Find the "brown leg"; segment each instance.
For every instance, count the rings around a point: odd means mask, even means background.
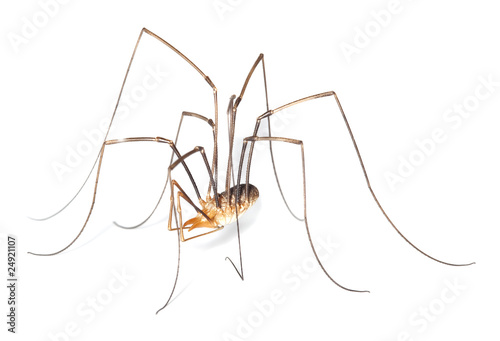
[[[246,148],[248,142],[254,143],[260,141],[267,141],[282,142],[300,145],[301,149],[303,182],[303,192],[304,222],[309,241],[316,260],[328,278],[339,287],[348,291],[357,292],[369,292],[365,290],[358,290],[350,289],[341,285],[333,279],[325,269],[318,256],[311,238],[307,217],[307,206],[306,187],[305,164],[303,141],[288,138],[278,137],[262,137],[252,136],[244,139],[242,150],[242,158],[244,157]],[[238,172],[237,185],[239,190],[241,176],[242,164],[240,161],[240,166]],[[239,226],[239,222],[237,218],[238,226],[237,224],[238,240],[240,239]],[[240,248],[241,276],[243,272],[241,260],[241,245]],[[238,202],[240,195],[239,191],[237,192],[236,201]],[[247,174],[247,185],[249,182],[249,174]],[[248,191],[248,186],[246,186],[246,191]],[[245,197],[249,197],[247,192]],[[232,261],[231,262],[238,272]]]
[[[213,121],[201,115],[195,113],[187,112],[182,112],[182,113],[174,143],[176,145],[179,137],[183,120],[185,116],[189,117],[193,117],[204,121],[211,127],[214,134],[214,143],[215,141],[215,130]],[[167,178],[159,198],[155,206],[149,215],[140,223],[136,225],[130,226],[125,226],[114,221],[113,223],[117,226],[121,228],[128,229],[134,229],[141,226],[148,221],[155,212],[159,205],[162,199],[170,179],[168,176]],[[208,194],[212,187],[212,183],[211,181],[208,190]],[[173,161],[174,154],[171,155],[170,165]],[[213,164],[211,171],[213,175]]]
[[[204,216],[207,221],[211,223],[216,230],[203,234],[197,236],[184,239],[182,218],[180,208],[178,210],[181,219],[179,224],[181,231],[181,241],[189,240],[206,234],[212,233],[222,228],[217,226],[205,213],[196,206],[185,192],[176,181],[172,179],[171,173],[180,163],[184,163],[185,160],[196,153],[200,153],[203,159],[208,173],[210,178],[210,182],[215,189],[215,180],[211,172],[210,167],[203,148],[198,146],[192,150],[186,153],[180,157],[173,163],[169,166],[168,177],[171,183],[171,204],[169,216],[169,230],[175,230],[171,227],[172,215],[173,215],[174,187],[175,186],[179,189],[178,198],[177,196],[178,205],[180,205],[180,199],[181,197],[186,201],[200,214]],[[217,208],[219,206],[219,202],[218,195],[214,189],[213,192]]]
[[[212,90],[214,98],[215,117],[214,144],[214,151],[213,164],[216,182],[217,180],[217,154],[218,116],[218,110],[217,89],[208,76],[203,73],[194,63],[178,50],[166,41],[154,33],[144,27],[140,33],[136,43],[123,80],[115,107],[112,114],[109,125],[104,138],[105,144],[108,135],[121,99],[124,87],[137,50],[144,33],[154,38],[172,50],[196,70],[205,80],[208,83]],[[69,202],[56,212],[44,218],[37,218],[27,217],[33,220],[41,221],[49,219],[59,214],[72,203],[82,190],[89,179],[94,169],[101,157],[102,149],[101,151],[97,156],[95,161],[88,175],[83,183],[76,193]]]
[[[429,258],[435,261],[446,265],[455,266],[466,266],[474,264],[474,262],[470,263],[460,264],[450,263],[439,260],[429,255],[421,250],[406,238],[399,230],[386,213],[372,188],[370,182],[362,157],[347,119],[339,100],[335,92],[332,91],[323,93],[306,97],[287,104],[273,110],[271,110],[258,117],[254,132],[257,132],[260,125],[260,121],[265,118],[268,118],[274,114],[284,109],[307,101],[325,97],[333,96],[340,111],[356,152],[369,190],[374,200],[381,211],[391,225],[400,236],[417,251]],[[247,184],[249,177],[252,153],[252,147],[250,150],[247,168]],[[240,168],[241,166],[242,159],[240,160]]]
[[[213,178],[206,156],[202,147],[195,147],[193,150],[183,155],[169,166],[168,177],[171,183],[171,201],[168,225],[168,230],[177,230],[178,236],[178,243],[179,247],[177,271],[175,281],[171,292],[167,301],[164,306],[157,311],[157,313],[159,312],[167,306],[172,298],[178,280],[180,265],[180,245],[181,241],[185,241],[218,231],[224,227],[222,226],[217,226],[203,211],[198,208],[175,180],[172,181],[171,172],[179,163],[184,161],[187,158],[197,152],[201,154],[207,167],[211,182],[214,188],[216,188],[214,185],[215,180]],[[181,197],[192,206],[196,211],[204,216],[214,227],[212,231],[185,239],[183,231],[184,229],[182,219],[182,211],[180,199]],[[174,186],[178,188],[177,199],[177,203],[179,215],[179,221],[176,228],[172,228],[171,224],[174,207]],[[216,198],[218,194],[214,191],[214,195]]]
[[[60,250],[56,252],[48,254],[43,254],[28,252],[31,254],[41,256],[50,256],[58,254],[64,251],[70,247],[80,236],[84,230],[88,222],[94,208],[98,184],[102,163],[105,147],[109,145],[132,142],[151,142],[164,143],[169,144],[169,146],[175,150],[173,151],[180,155],[174,145],[172,141],[164,138],[158,137],[135,137],[133,138],[127,138],[115,140],[109,140],[104,142],[100,151],[99,156],[100,154],[99,160],[96,178],[91,206],[88,214],[83,226],[80,231],[77,235],[67,246]],[[189,175],[189,171],[183,160],[184,159],[180,159],[188,173]],[[196,186],[194,183],[193,181],[193,185]]]

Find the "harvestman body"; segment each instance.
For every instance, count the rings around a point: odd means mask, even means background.
[[[268,124],[269,136],[257,136],[261,120],[267,119],[268,123],[271,116],[284,109],[306,101],[327,97],[334,98],[350,135],[369,189],[376,203],[389,222],[401,237],[419,252],[437,262],[453,266],[467,266],[475,263],[461,264],[447,263],[434,258],[422,251],[409,241],[396,227],[385,212],[372,189],[362,158],[350,127],[337,95],[332,91],[306,97],[279,107],[273,110],[269,110],[264,59],[262,54],[257,58],[246,79],[239,97],[233,95],[230,100],[227,112],[229,124],[229,156],[226,174],[225,191],[218,193],[218,108],[217,89],[210,79],[190,60],[166,41],[147,29],[143,28],[136,43],[120,92],[103,145],[91,171],[84,183],[71,201],[56,213],[46,218],[34,220],[46,220],[56,215],[66,208],[78,195],[88,180],[94,168],[98,165],[92,203],[86,221],[77,236],[64,248],[56,252],[48,254],[29,253],[40,256],[51,256],[62,252],[70,247],[80,236],[85,228],[93,210],[104,152],[107,147],[115,144],[141,142],[165,143],[169,145],[173,151],[167,178],[161,195],[151,214],[141,223],[135,226],[127,227],[114,223],[123,228],[135,228],[142,225],[153,215],[161,200],[169,181],[171,190],[168,230],[177,231],[179,251],[176,278],[171,292],[166,304],[159,311],[166,307],[172,298],[179,275],[180,259],[180,243],[218,231],[228,224],[236,222],[237,228],[240,263],[239,269],[230,258],[226,258],[233,266],[243,281],[243,271],[239,225],[238,217],[245,213],[256,201],[260,195],[258,189],[249,183],[251,161],[255,142],[268,141],[276,180],[284,202],[288,206],[282,192],[276,171],[272,148],[272,142],[295,144],[301,147],[304,206],[304,218],[300,219],[304,222],[312,250],[321,268],[331,281],[345,290],[357,292],[369,292],[346,288],[335,281],[327,272],[318,257],[310,236],[306,208],[306,186],[304,149],[302,141],[288,138],[271,136],[271,125]],[[118,107],[125,83],[139,43],[144,33],[148,34],[170,48],[194,68],[203,77],[213,90],[214,104],[214,121],[195,113],[183,112],[175,141],[161,137],[134,137],[121,139],[107,140],[108,133]],[[238,170],[237,184],[231,188],[231,177],[233,170],[232,154],[233,150],[236,113],[250,79],[260,63],[263,71],[267,111],[257,118],[253,135],[244,139]],[[176,146],[183,119],[186,115],[206,122],[212,128],[214,143],[212,164],[210,165],[203,147],[196,147],[182,156]],[[200,154],[203,160],[209,176],[210,182],[206,198],[202,199],[195,181],[185,160],[195,154]],[[200,206],[195,204],[178,183],[171,176],[171,171],[181,163],[192,184]],[[181,199],[194,208],[197,215],[183,222],[182,216]],[[246,170],[246,184],[240,184],[245,153],[248,143],[250,144]],[[185,237],[184,230],[191,231],[198,228],[209,228],[208,232],[189,237]],[[177,227],[172,227],[172,217],[175,217]],[[175,197],[174,186],[178,189]],[[174,153],[177,159],[173,160]],[[178,216],[173,212],[177,210]]]

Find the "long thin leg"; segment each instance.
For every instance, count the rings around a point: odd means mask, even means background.
[[[183,155],[171,165],[169,167],[168,177],[171,183],[171,201],[168,225],[168,230],[177,230],[178,234],[179,251],[178,258],[178,263],[176,276],[173,288],[166,303],[157,312],[157,314],[168,305],[174,293],[179,274],[180,254],[180,241],[186,241],[221,230],[225,226],[217,226],[217,224],[201,210],[196,206],[177,182],[171,178],[171,172],[179,163],[184,161],[187,158],[197,152],[200,152],[204,159],[206,165],[208,166],[208,160],[207,160],[202,147],[195,147],[193,150]],[[198,213],[202,214],[205,218],[214,228],[212,231],[187,238],[184,237],[184,228],[182,218],[181,197],[192,206]],[[179,221],[177,220],[177,216],[175,216],[177,227],[173,228],[171,227],[174,205],[173,206],[174,191],[174,187],[177,187],[179,191],[177,194],[177,208],[179,215]],[[211,177],[211,184],[215,180]],[[209,174],[211,174],[209,168]],[[217,193],[215,193],[216,197]]]
[[[182,112],[174,144],[177,145],[178,140],[180,133],[183,120],[185,116],[189,117],[193,117],[201,120],[207,123],[212,129],[214,136],[214,142],[215,140],[215,130],[213,121],[201,115],[195,113],[189,112]],[[150,214],[140,223],[136,225],[132,226],[125,226],[114,221],[112,222],[118,227],[126,229],[134,229],[141,226],[147,222],[155,212],[159,205],[162,199],[170,179],[167,177],[163,188],[159,198],[155,206]],[[210,182],[208,191],[209,193],[212,187],[212,182]],[[173,161],[174,154],[171,155],[170,166]],[[213,174],[213,167],[212,172]]]
[[[100,174],[104,152],[106,146],[115,144],[131,142],[153,142],[164,143],[168,144],[180,158],[180,155],[172,141],[164,138],[158,137],[135,137],[133,138],[127,138],[115,140],[109,140],[104,142],[100,151],[99,155],[100,155],[97,172],[93,195],[92,203],[88,214],[83,226],[80,231],[77,235],[67,246],[60,250],[56,252],[48,254],[41,254],[29,252],[28,253],[39,256],[50,256],[58,254],[64,251],[70,247],[80,236],[84,230],[88,222],[94,207],[96,197],[98,182]],[[183,160],[182,158],[177,161],[181,162],[189,175],[189,170]],[[193,182],[193,186],[197,187],[193,180],[191,175],[190,178]]]
[[[232,146],[232,142],[234,139],[235,120],[236,112],[245,92],[251,78],[254,72],[260,63],[262,67],[263,75],[264,89],[266,101],[266,111],[269,111],[269,103],[267,87],[267,79],[264,59],[264,55],[260,54],[251,69],[245,81],[241,91],[232,108],[234,112],[234,118],[229,126],[230,146]],[[285,197],[280,183],[272,146],[272,141],[269,141],[269,148],[275,179],[283,201],[291,215],[297,220],[302,221],[303,219],[294,214],[289,205]],[[270,120],[268,116],[268,137],[272,136]],[[232,171],[232,154],[230,154],[230,159],[228,163],[228,175],[229,173],[229,167]],[[228,183],[226,178],[226,190],[229,196],[230,195]],[[254,145],[250,146],[252,154]],[[257,131],[254,131],[254,136],[257,136]],[[228,111],[228,120],[230,117]]]
[[[177,228],[171,228],[171,219],[172,215],[170,215],[168,226],[169,231],[177,230],[178,242],[178,249],[179,247],[176,275],[173,287],[167,301],[161,308],[157,310],[156,315],[167,306],[172,298],[174,293],[179,276],[180,264],[180,250],[181,240],[182,242],[201,236],[201,235],[185,239],[183,234],[182,217],[182,210],[180,202],[181,197],[185,200],[191,205],[198,211],[200,211],[187,195],[186,195],[184,191],[176,181],[172,179],[172,189],[175,185],[179,190],[177,198],[177,208],[179,213],[180,223],[181,224],[177,223],[177,219],[176,217]],[[215,232],[219,230],[224,227],[219,227],[209,233]],[[170,209],[171,213],[174,205],[172,203]],[[172,197],[173,195],[173,188],[172,190]],[[207,217],[210,221],[212,220]]]
[[[293,212],[288,203],[284,195],[279,179],[275,162],[274,157],[272,146],[272,142],[270,140],[269,143],[271,159],[272,164],[276,182],[283,201],[290,214],[297,220],[299,221],[303,221],[304,219],[299,217]],[[271,128],[270,117],[267,118],[268,124],[268,136],[271,137]],[[250,148],[253,148],[253,144],[252,144]]]
[[[104,137],[104,141],[106,141],[117,110],[118,108],[123,91],[130,69],[138,47],[140,41],[143,33],[144,29],[142,29],[140,34],[136,43],[130,60],[126,71],[124,79],[122,83],[118,97],[117,102],[113,111],[108,128]],[[76,193],[68,203],[63,206],[63,207],[53,214],[44,218],[34,218],[28,217],[33,220],[42,221],[47,220],[59,214],[71,204],[76,198],[85,186],[101,156],[102,149],[101,149],[95,160],[91,169],[85,180],[81,186]]]
[[[140,33],[136,43],[123,80],[115,107],[112,114],[108,128],[104,137],[104,141],[106,141],[108,135],[121,99],[124,87],[133,61],[139,44],[144,33],[149,35],[168,47],[187,62],[189,64],[202,76],[212,89],[214,98],[215,116],[215,132],[214,134],[215,138],[213,160],[213,166],[215,175],[216,183],[218,178],[217,174],[218,170],[217,166],[218,154],[217,148],[218,120],[218,110],[217,89],[209,77],[202,72],[194,63],[169,43],[154,33],[144,27]],[[95,161],[89,173],[84,182],[70,201],[55,213],[43,218],[35,218],[29,217],[30,219],[40,221],[49,219],[59,214],[71,204],[79,194],[89,179],[98,161],[101,157],[101,151],[97,156]]]
[[[234,109],[234,101],[237,96],[233,95],[230,98],[227,110],[227,116],[228,136],[230,148],[230,156],[228,160],[228,174],[225,180],[229,180],[229,173],[232,180],[232,184],[235,185],[234,172],[232,158],[232,145],[234,142],[235,117],[236,111],[232,109]],[[227,185],[226,188],[227,191]]]
[[[365,290],[354,290],[341,285],[333,279],[324,267],[318,256],[311,238],[307,217],[307,206],[306,185],[305,162],[303,141],[288,138],[278,137],[262,137],[252,136],[244,139],[242,151],[242,158],[244,157],[247,143],[250,142],[254,143],[258,141],[271,141],[282,142],[300,145],[301,149],[303,184],[303,194],[304,222],[309,241],[316,260],[328,278],[339,287],[348,291],[357,292],[369,292]],[[236,202],[238,202],[242,167],[241,161],[238,172],[237,196]],[[240,254],[241,274],[242,276],[243,270],[241,260],[241,246],[240,249]],[[248,177],[247,175],[246,198],[248,198]],[[239,236],[239,223],[238,225],[238,238]]]
[[[226,176],[226,187],[227,199],[228,201],[231,195],[230,188],[231,188],[230,177],[233,176],[233,167],[232,156],[234,142],[235,128],[235,123],[237,110],[242,100],[245,93],[247,87],[255,71],[259,64],[262,64],[263,73],[264,87],[266,103],[266,111],[270,110],[269,109],[269,105],[267,88],[267,84],[264,60],[264,55],[261,53],[258,57],[254,63],[247,76],[240,92],[240,94],[236,99],[235,95],[231,96],[227,111],[228,121],[229,148],[229,153],[227,169]]]
[[[173,294],[175,290],[179,275],[180,265],[180,259],[181,253],[180,249],[181,245],[181,239],[179,229],[177,229],[178,245],[178,257],[177,266],[176,275],[173,287],[168,299],[164,306],[159,309],[156,313],[157,314],[166,307],[172,298]]]
[[[234,140],[235,124],[237,110],[242,100],[248,85],[254,72],[260,63],[262,66],[266,104],[266,112],[269,111],[269,101],[267,87],[267,80],[264,59],[264,55],[261,53],[253,65],[249,72],[240,92],[240,94],[233,103],[234,95],[231,97],[228,109],[228,120],[229,142],[230,150],[229,152],[228,167],[226,175],[226,190],[228,203],[231,195],[230,186],[230,177],[233,169],[232,156]],[[238,269],[230,257],[226,257],[226,260],[229,260],[242,280],[244,280],[241,251],[241,243],[239,229],[239,222],[237,218],[238,244],[239,248],[240,266],[241,271]],[[289,207],[284,197],[277,174],[272,149],[272,141],[269,142],[270,151],[275,177],[283,199],[287,207]],[[271,135],[270,120],[268,121],[269,133],[269,138]],[[258,127],[256,127],[253,135],[257,135]],[[252,144],[250,148],[250,153],[252,153],[254,145]],[[242,158],[240,158],[240,165],[241,167]],[[296,217],[293,213],[289,209],[293,216]]]
[[[48,254],[42,254],[30,252],[27,253],[38,256],[52,256],[60,253],[64,251],[70,247],[80,236],[85,228],[90,217],[95,203],[97,188],[100,172],[104,150],[106,143],[105,141],[102,146],[99,155],[99,162],[97,174],[94,189],[93,197],[90,209],[86,219],[83,226],[80,231],[77,235],[67,246],[60,250],[56,252]]]
[[[176,272],[176,276],[172,290],[167,301],[156,313],[157,314],[167,306],[171,300],[173,296],[175,290],[179,275],[180,265],[180,249],[181,241],[183,242],[208,234],[218,231],[224,227],[222,226],[216,226],[209,217],[205,217],[214,225],[214,230],[206,233],[194,236],[195,237],[185,238],[183,232],[184,229],[182,225],[182,210],[180,202],[181,197],[185,200],[194,208],[199,212],[201,212],[186,194],[179,184],[174,180],[172,180],[172,189],[175,185],[179,190],[177,198],[178,206],[177,204],[180,220],[177,224],[177,228],[171,228],[171,217],[170,215],[168,229],[171,230],[177,230],[178,238],[178,248],[179,248],[177,269]],[[173,195],[173,188],[172,190],[172,197]],[[171,204],[171,211],[173,207]],[[177,217],[176,220],[177,223]]]
[[[230,147],[227,172],[226,175],[226,186],[227,200],[231,197],[230,176],[234,178],[232,156],[234,140],[236,114],[238,107],[241,102],[247,87],[252,76],[259,63],[262,65],[263,77],[266,102],[266,111],[269,111],[269,103],[267,87],[267,80],[265,68],[264,55],[260,54],[248,74],[238,98],[234,101],[235,95],[231,97],[227,112],[228,122],[229,145]],[[269,147],[272,164],[276,182],[283,201],[292,216],[299,221],[304,221],[293,213],[287,202],[281,187],[275,163],[272,145],[272,141],[269,141]],[[230,258],[226,256],[226,260],[229,260],[242,280],[244,280],[241,251],[241,244],[239,230],[239,222],[237,219],[238,240],[240,260],[240,265],[241,273]],[[268,117],[268,136],[271,137],[271,127],[270,120]],[[254,144],[252,143],[250,147],[250,154],[253,153]],[[258,127],[256,127],[253,135],[257,135]],[[240,165],[242,161],[240,158]]]
[[[324,97],[333,96],[337,104],[349,133],[356,152],[369,190],[377,205],[390,224],[401,237],[416,250],[427,257],[437,262],[451,266],[466,266],[474,264],[476,262],[461,264],[449,263],[437,259],[429,255],[421,250],[402,234],[389,217],[383,208],[375,194],[371,186],[369,178],[354,136],[339,100],[335,92],[331,91],[329,92],[322,93],[315,95],[306,97],[287,104],[273,110],[267,112],[260,116],[257,120],[255,131],[257,131],[261,120],[270,116],[284,109],[307,101]],[[248,180],[251,160],[251,152],[250,154],[247,169],[247,184]]]

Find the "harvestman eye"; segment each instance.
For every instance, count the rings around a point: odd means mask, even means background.
[[[328,97],[334,101],[345,123],[361,166],[368,188],[380,210],[397,233],[418,252],[435,261],[450,266],[467,266],[475,263],[459,264],[449,263],[437,259],[422,251],[405,237],[392,222],[373,191],[358,146],[336,93],[332,91],[321,93],[300,99],[271,110],[269,109],[264,58],[263,54],[259,55],[248,75],[238,97],[233,95],[230,99],[227,111],[228,123],[229,151],[223,191],[219,193],[218,174],[218,106],[217,89],[208,76],[184,55],[163,39],[144,27],[140,34],[131,57],[112,117],[100,151],[88,176],[73,198],[57,212],[48,217],[34,220],[46,220],[62,212],[78,195],[89,179],[97,164],[97,172],[93,194],[93,198],[88,215],[80,231],[70,243],[59,251],[47,254],[28,253],[39,256],[53,256],[66,250],[78,239],[85,229],[94,208],[101,168],[105,152],[111,145],[144,142],[167,144],[173,151],[166,181],[159,199],[152,211],[139,225],[127,226],[114,222],[117,226],[127,229],[133,229],[142,225],[153,215],[164,195],[166,188],[170,183],[170,204],[168,224],[168,231],[177,231],[178,245],[178,258],[176,276],[172,290],[166,303],[157,313],[168,305],[173,295],[179,275],[181,243],[219,231],[227,225],[236,223],[239,253],[239,266],[226,256],[242,280],[244,279],[240,236],[239,217],[249,210],[259,198],[258,188],[249,183],[251,164],[255,143],[265,142],[269,144],[275,179],[285,204],[293,216],[304,223],[312,250],[321,268],[329,279],[342,289],[355,292],[369,292],[365,290],[354,290],[341,285],[332,278],[319,259],[312,241],[307,218],[306,177],[303,141],[282,137],[271,137],[270,117],[283,109],[308,101]],[[195,113],[183,111],[175,139],[160,137],[133,137],[109,140],[107,138],[116,113],[134,56],[144,33],[148,34],[172,50],[196,70],[206,81],[213,91],[214,107],[214,120]],[[232,179],[234,170],[232,157],[234,143],[236,114],[252,75],[259,65],[262,67],[267,111],[257,118],[253,135],[244,139],[238,169],[236,185]],[[282,191],[273,156],[272,143],[283,143],[297,146],[301,148],[303,191],[303,219],[299,219],[289,208]],[[184,117],[191,117],[205,122],[213,132],[213,156],[210,164],[203,147],[198,146],[182,155],[176,146]],[[185,160],[195,155],[202,158],[210,180],[206,197],[202,198],[196,182]],[[196,194],[196,203],[170,174],[179,164],[184,169]],[[182,205],[190,205],[197,214],[184,221],[182,214]],[[268,136],[257,136],[262,120],[268,120]],[[249,147],[247,161],[245,183],[241,183],[243,165],[247,147]],[[186,233],[196,229],[209,229],[205,232],[187,238]],[[175,220],[175,227],[171,226],[173,216]]]

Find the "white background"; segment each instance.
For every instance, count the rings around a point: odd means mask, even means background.
[[[2,153],[0,230],[18,237],[18,334],[11,336],[3,321],[0,334],[19,340],[173,339],[244,340],[291,339],[344,340],[448,340],[498,339],[498,228],[499,184],[498,139],[499,86],[458,124],[443,117],[458,117],[453,108],[471,100],[482,79],[500,80],[500,55],[498,9],[491,1],[356,1],[220,1],[69,1],[51,9],[52,15],[44,22],[42,1],[4,2],[1,9],[1,111],[0,144]],[[304,96],[336,90],[352,126],[375,192],[395,223],[410,240],[436,258],[458,263],[477,262],[469,268],[440,265],[415,251],[397,235],[373,202],[334,100],[322,99],[308,107],[293,107],[285,120],[277,123],[279,135],[305,139],[306,153],[308,168],[308,208],[311,232],[329,273],[345,287],[371,290],[370,294],[349,293],[332,284],[313,261],[304,226],[291,218],[279,197],[265,147],[255,159],[252,181],[261,191],[257,206],[242,219],[242,240],[245,281],[241,281],[224,257],[238,258],[235,226],[230,225],[220,232],[182,245],[181,272],[174,301],[158,315],[154,314],[167,300],[175,277],[177,248],[176,233],[166,231],[167,199],[145,227],[127,232],[112,226],[111,220],[132,224],[147,216],[159,196],[169,159],[165,146],[124,146],[106,153],[94,214],[80,240],[66,252],[53,257],[34,257],[26,252],[54,252],[68,244],[81,229],[91,202],[95,172],[79,197],[67,210],[51,220],[36,223],[26,217],[51,215],[71,198],[88,173],[100,148],[95,147],[59,178],[52,167],[65,163],[70,150],[86,139],[84,132],[96,129],[102,120],[110,117],[134,46],[142,27],[148,28],[178,48],[204,71],[219,88],[221,172],[226,168],[225,108],[230,95],[239,92],[247,73],[258,54],[265,53],[270,106],[274,108]],[[141,56],[131,70],[132,84],[140,84],[146,65],[170,72],[127,119],[116,121],[116,136],[163,136],[172,139],[182,110],[192,110],[213,118],[209,86],[174,54],[161,55],[167,48],[148,37],[139,47]],[[404,181],[391,188],[386,179],[387,171],[397,174],[401,161],[419,152],[415,142],[431,138],[435,129],[442,129],[444,137]],[[243,103],[237,142],[251,133],[255,117],[264,112],[260,68]],[[297,211],[301,211],[300,164],[298,149],[279,151],[283,180]],[[207,127],[186,125],[184,152],[198,144],[211,147]],[[359,41],[360,31],[371,34],[349,59],[340,47]],[[16,47],[11,37],[21,37],[27,21],[40,26]],[[160,106],[182,100],[189,104],[169,112]],[[1,291],[0,315],[7,313],[7,291]],[[374,18],[396,7],[383,26]],[[125,272],[129,279],[120,287],[113,274]],[[319,246],[330,240],[337,246],[329,252]],[[98,311],[87,305],[91,298],[97,299]],[[260,312],[255,303],[267,305],[267,314]],[[270,309],[269,300],[276,295],[281,297]],[[303,278],[290,272],[301,268]],[[120,292],[109,293],[110,283]],[[460,283],[452,292],[448,283]]]

